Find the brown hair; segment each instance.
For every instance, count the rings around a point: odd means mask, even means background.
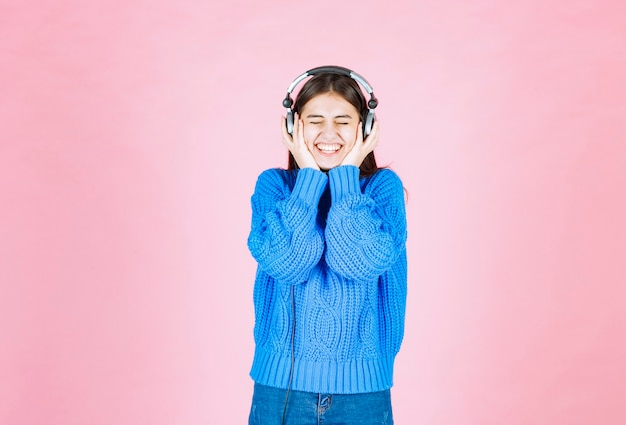
[[[329,72],[315,75],[308,81],[304,84],[297,97],[293,108],[294,113],[301,111],[305,104],[309,102],[312,98],[318,95],[328,93],[335,93],[339,95],[355,107],[361,116],[361,121],[364,122],[368,110],[367,106],[367,102],[357,82],[350,77],[341,74]],[[379,170],[373,150],[365,158],[360,166],[360,177],[366,177],[374,174]],[[288,163],[288,170],[295,170],[299,168],[294,158],[290,151]]]

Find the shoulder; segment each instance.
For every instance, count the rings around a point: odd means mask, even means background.
[[[381,168],[374,174],[366,179],[365,186],[365,191],[374,191],[379,192],[379,191],[402,192],[404,191],[403,183],[396,172],[388,168]]]
[[[295,182],[296,172],[279,168],[271,168],[260,173],[257,179],[255,190],[256,192],[263,191],[277,191],[281,192],[285,190],[290,190]]]
[[[370,177],[373,179],[375,179],[383,181],[392,181],[401,184],[401,180],[399,176],[396,172],[389,168],[380,168],[375,174]]]
[[[291,179],[291,175],[295,172],[279,168],[272,168],[264,170],[260,173],[257,179],[257,184],[260,183],[285,182]]]

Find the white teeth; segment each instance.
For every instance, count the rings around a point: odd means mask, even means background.
[[[317,147],[319,150],[325,153],[331,153],[335,152],[341,148],[341,144],[318,144]]]

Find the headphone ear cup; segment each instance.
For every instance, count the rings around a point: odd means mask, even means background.
[[[374,122],[375,117],[374,116],[374,111],[370,109],[368,109],[368,111],[365,116],[365,118],[363,121],[363,134],[364,138],[368,136],[371,132]]]
[[[287,132],[291,135],[293,135],[294,125],[294,114],[293,112],[290,108],[287,112],[286,117],[286,124]]]

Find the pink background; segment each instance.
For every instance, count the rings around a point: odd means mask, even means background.
[[[350,67],[369,79],[380,101],[381,141],[377,157],[400,174],[409,193],[408,207],[410,268],[406,339],[398,359],[393,397],[397,424],[460,425],[626,424],[626,118],[626,4],[623,0],[585,1],[388,1],[336,2],[166,0],[89,2],[77,0],[15,2],[0,0],[0,423],[9,425],[245,424],[253,385],[248,376],[252,353],[254,263],[245,246],[250,220],[249,199],[259,171],[287,163],[280,139],[281,101],[291,80],[306,69],[331,63]]]

